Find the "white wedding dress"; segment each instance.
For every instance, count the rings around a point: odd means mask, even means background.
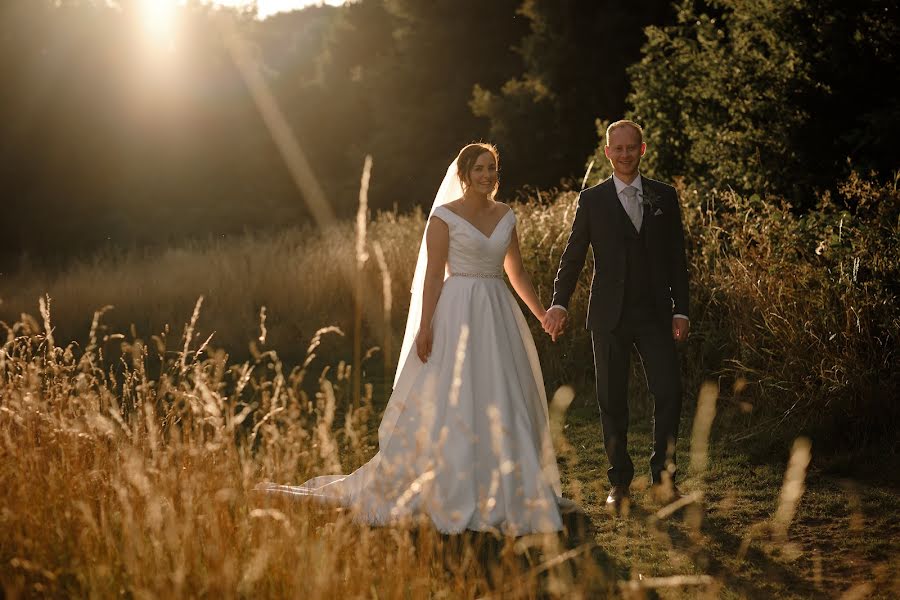
[[[572,502],[561,499],[559,474],[549,432],[547,400],[535,345],[523,314],[503,278],[503,262],[515,223],[514,213],[508,210],[489,237],[444,206],[437,206],[432,217],[445,221],[449,228],[448,276],[444,282],[433,318],[433,350],[426,364],[410,351],[401,366],[378,432],[379,451],[370,461],[350,475],[319,476],[299,486],[263,484],[262,491],[315,498],[353,508],[358,519],[378,526],[417,516],[427,515],[440,532],[457,533],[464,530],[499,531],[515,535],[562,530],[561,506],[572,507]]]

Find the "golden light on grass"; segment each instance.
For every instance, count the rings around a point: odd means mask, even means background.
[[[773,521],[773,533],[776,540],[786,541],[788,528],[793,520],[800,500],[805,490],[806,471],[811,459],[811,441],[804,437],[799,437],[794,442],[779,498],[779,503]]]
[[[718,386],[715,382],[707,381],[701,386],[693,426],[690,459],[691,470],[697,474],[705,473],[707,468],[709,449],[709,438],[713,421],[716,413],[716,403],[718,396]]]
[[[715,579],[708,575],[676,575],[668,577],[644,577],[627,581],[620,582],[619,587],[623,594],[627,598],[647,598],[647,591],[651,590],[671,588],[678,588],[694,586],[710,586],[715,584]]]
[[[552,454],[554,447],[558,456],[565,456],[567,460],[577,464],[578,460],[577,452],[568,441],[564,433],[566,414],[575,397],[575,390],[569,385],[564,385],[559,387],[553,395],[548,408],[550,425],[550,431],[553,448],[545,448],[544,451],[548,453],[544,457],[545,463]]]
[[[319,421],[316,429],[319,452],[324,464],[327,473],[341,473],[341,467],[337,445],[332,434],[335,416],[336,402],[333,386],[327,379],[322,381],[322,390],[319,395],[322,417]]]
[[[585,174],[582,181],[581,187],[582,191],[586,186],[590,174],[593,168],[594,162],[595,161],[591,160],[586,169]]]
[[[358,406],[361,393],[362,349],[363,305],[364,274],[363,270],[369,258],[367,247],[368,199],[368,191],[372,165],[372,157],[367,155],[364,162],[359,191],[359,201],[356,220],[356,249],[355,254],[356,262],[354,305],[354,358],[353,391],[354,407]],[[370,306],[370,313],[374,312]]]
[[[654,513],[654,517],[659,520],[664,520],[671,516],[679,510],[701,500],[702,500],[703,495],[699,492],[694,491],[662,507]]]
[[[0,428],[0,477],[6,489],[0,550],[11,575],[2,582],[11,596],[128,595],[147,597],[231,596],[236,591],[262,597],[294,595],[301,590],[307,598],[363,597],[377,590],[379,597],[465,597],[490,593],[494,576],[512,596],[535,597],[543,587],[578,597],[577,586],[567,574],[569,562],[584,559],[579,572],[591,569],[583,548],[566,552],[548,539],[523,555],[513,550],[514,541],[492,538],[500,552],[482,547],[485,539],[459,538],[457,549],[429,528],[417,525],[415,539],[401,529],[370,529],[354,525],[350,512],[321,510],[301,502],[282,506],[259,506],[248,490],[265,477],[285,481],[340,468],[343,441],[362,444],[368,420],[344,417],[362,435],[341,437],[339,408],[348,404],[346,367],[335,369],[335,383],[323,378],[315,405],[291,382],[284,382],[275,351],[262,352],[249,368],[220,368],[217,357],[183,351],[195,334],[189,322],[177,351],[166,352],[161,376],[149,386],[143,384],[145,352],[139,340],[122,341],[128,351],[122,360],[111,359],[122,371],[118,382],[98,346],[90,361],[82,361],[68,348],[49,345],[44,330],[10,339],[0,349],[4,362],[0,377]],[[410,493],[429,487],[430,472],[426,471]],[[134,398],[133,408],[125,408],[116,398]],[[246,417],[257,421],[253,429],[240,425]],[[247,413],[247,403],[260,406],[258,414]],[[58,358],[55,364],[42,360],[47,353]],[[197,325],[199,302],[190,321]]]
[[[48,351],[55,346],[53,335],[53,327],[51,326],[50,313],[50,309],[51,299],[49,295],[44,295],[39,300],[39,309],[43,319],[45,335],[48,346]],[[48,352],[51,362],[53,359],[53,352]]]
[[[368,192],[370,181],[373,162],[371,155],[366,155],[360,180],[359,199],[356,221],[356,253],[357,269],[361,270],[367,261],[369,257],[366,245],[367,237],[368,207]]]
[[[874,584],[870,582],[865,582],[855,585],[841,594],[839,597],[840,600],[862,600],[871,596],[871,595],[876,589]]]
[[[268,333],[266,326],[266,308],[264,305],[260,307],[259,320],[260,334],[257,339],[260,344],[265,344],[266,338]]]

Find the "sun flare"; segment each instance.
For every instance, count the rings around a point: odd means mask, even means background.
[[[140,14],[142,26],[148,35],[155,41],[165,45],[173,44],[177,0],[142,0],[140,4]]]
[[[141,24],[150,37],[167,45],[172,43],[179,5],[184,5],[186,0],[139,0],[140,16]],[[345,0],[255,0],[255,6],[258,18],[265,18],[280,12],[298,10],[310,5],[317,4],[339,5],[343,4]],[[220,7],[247,8],[254,6],[254,0],[203,0],[202,3]]]

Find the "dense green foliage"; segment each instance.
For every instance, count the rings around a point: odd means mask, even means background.
[[[630,89],[625,69],[640,58],[644,27],[669,22],[671,9],[669,0],[642,0],[625,4],[608,0],[525,0],[519,11],[529,21],[530,31],[518,47],[526,69],[507,81],[498,90],[481,85],[476,86],[472,102],[474,113],[490,118],[489,138],[498,144],[509,172],[504,174],[504,184],[514,189],[527,185],[543,189],[560,184],[561,179],[582,176],[581,165],[594,146],[593,122],[598,117],[619,119],[625,110],[625,90]]]
[[[727,185],[743,193],[776,193],[789,197],[797,207],[814,208],[816,190],[832,189],[852,168],[864,172],[874,170],[888,176],[897,166],[893,141],[900,132],[900,106],[885,85],[900,78],[900,4],[894,0],[868,0],[857,2],[806,0],[683,0],[678,3],[677,25],[649,28],[641,60],[629,69],[633,92],[629,98],[634,118],[646,126],[647,141],[652,147],[646,165],[649,172],[667,180],[682,176],[691,184],[724,189]]]
[[[462,146],[474,140],[487,139],[484,120],[473,115],[467,104],[474,84],[499,85],[508,72],[519,69],[520,59],[511,48],[525,32],[525,21],[514,13],[519,0],[497,0],[487,3],[470,0],[443,0],[424,3],[413,0],[366,0],[343,7],[326,40],[320,62],[320,78],[305,88],[300,98],[314,98],[316,111],[292,104],[288,111],[302,141],[315,147],[311,161],[331,198],[340,209],[356,207],[359,173],[366,153],[375,157],[369,205],[376,208],[409,207],[429,203],[450,161]]]

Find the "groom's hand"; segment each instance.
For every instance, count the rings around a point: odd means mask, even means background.
[[[547,311],[542,324],[544,329],[551,337],[554,342],[556,341],[558,336],[562,334],[566,324],[568,316],[567,312],[557,307],[552,307]]]
[[[673,317],[672,324],[672,329],[673,339],[677,342],[685,341],[688,337],[690,326],[690,321],[682,317]]]

